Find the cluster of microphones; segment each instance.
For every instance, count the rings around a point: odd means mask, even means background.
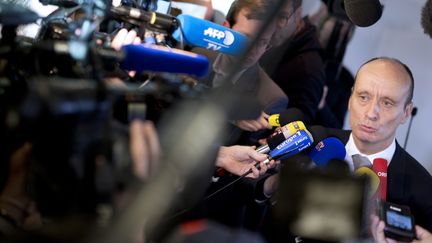
[[[330,163],[345,163],[346,155],[346,150],[344,145],[339,138],[332,136],[328,136],[323,127],[319,126],[307,126],[300,120],[303,116],[302,112],[295,108],[291,108],[281,113],[271,115],[268,119],[269,123],[276,128],[274,133],[267,138],[265,143],[257,148],[256,151],[268,155],[268,158],[262,163],[268,163],[272,160],[283,160],[300,153],[304,151],[313,163],[312,167],[320,169],[325,169]],[[361,163],[354,162],[354,175],[367,177],[370,197],[378,198],[384,201],[386,200],[387,182],[387,161],[381,158],[377,158],[370,162],[365,156]],[[255,166],[259,168],[260,164],[258,161]],[[253,170],[249,170],[245,175],[249,174]]]
[[[267,163],[271,160],[282,160],[301,153],[305,153],[313,165],[306,168],[309,170],[314,167],[315,171],[326,173],[333,163],[343,163],[347,167],[347,155],[344,143],[338,138],[328,134],[324,128],[319,126],[307,126],[301,121],[302,115],[300,111],[294,108],[291,108],[280,114],[271,115],[268,120],[271,125],[277,127],[274,133],[266,139],[266,143],[255,150],[261,153],[268,154],[268,159],[263,162]],[[353,174],[349,174],[349,178],[359,179],[363,180],[365,189],[360,197],[365,199],[368,203],[363,208],[363,218],[374,210],[380,218],[386,222],[385,235],[393,239],[410,241],[415,238],[414,224],[414,220],[408,207],[387,202],[387,174],[388,160],[381,158],[376,158],[371,161],[365,156],[357,154],[353,156]],[[408,229],[402,229],[386,221],[395,214],[399,219],[409,223],[412,227]],[[315,198],[313,195],[308,198]],[[285,161],[289,163],[292,161]]]

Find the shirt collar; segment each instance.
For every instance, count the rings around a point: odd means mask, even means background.
[[[396,150],[396,142],[394,138],[392,142],[385,150],[384,148],[384,150],[374,154],[368,155],[366,155],[360,152],[355,144],[352,133],[351,132],[348,142],[347,142],[345,147],[346,151],[346,156],[345,160],[347,161],[349,165],[351,170],[353,171],[354,169],[353,161],[351,156],[355,154],[359,154],[368,158],[369,159],[372,163],[374,159],[378,158],[382,158],[386,160],[388,165],[389,164]]]

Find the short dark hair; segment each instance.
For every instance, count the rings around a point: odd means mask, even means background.
[[[412,73],[409,67],[404,63],[398,59],[389,57],[382,56],[384,57],[375,57],[367,61],[360,66],[359,70],[356,75],[355,78],[353,88],[356,82],[358,73],[361,69],[361,68],[367,64],[377,60],[386,60],[395,62],[399,64],[405,71],[408,75],[410,79],[409,81],[410,81],[409,93],[407,99],[405,103],[405,106],[412,102],[414,89],[414,78]]]
[[[246,17],[249,19],[257,19],[264,20],[272,6],[275,1],[276,0],[234,0],[226,16],[226,20],[229,22],[230,26],[233,26],[236,22],[239,12],[243,9],[248,9],[249,11],[248,15]]]

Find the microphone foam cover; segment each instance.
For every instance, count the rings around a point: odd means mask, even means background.
[[[318,167],[325,167],[331,159],[344,160],[346,155],[345,145],[338,139],[333,137],[329,137],[317,143],[317,144],[312,150],[309,154],[310,157],[315,163]]]
[[[369,168],[367,167],[359,167],[354,173],[359,176],[367,176],[367,177],[369,180],[370,188],[369,192],[369,196],[372,197],[377,191],[380,184],[380,180],[376,173]]]
[[[382,7],[379,0],[344,0],[344,4],[347,15],[352,22],[356,25],[360,27],[367,27],[372,25],[376,23],[380,18],[382,14]]]
[[[149,44],[141,44],[139,45],[126,45],[122,47],[125,53],[125,58],[121,63],[121,67],[127,70],[134,70],[139,72],[144,71],[162,72],[187,74],[199,76],[203,76],[207,74],[209,69],[209,63],[207,57],[178,49]]]
[[[279,118],[279,126],[283,126],[290,123],[294,121],[300,121],[304,120],[304,114],[300,109],[296,108],[290,108],[280,113]]]
[[[421,19],[421,24],[423,28],[425,34],[429,35],[432,39],[432,23],[431,25],[432,19],[432,1],[430,0],[428,0],[424,6],[422,10]]]

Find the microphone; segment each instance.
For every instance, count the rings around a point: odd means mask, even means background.
[[[356,25],[360,27],[366,27],[370,26],[374,24],[381,18],[382,12],[382,7],[379,0],[344,0],[344,5],[346,13],[349,19]]]
[[[384,159],[380,158],[376,158],[373,162],[373,170],[378,176],[380,180],[379,197],[382,201],[386,201],[387,187],[387,161]]]
[[[257,152],[262,153],[267,153],[277,147],[277,145],[278,145],[291,136],[296,132],[300,130],[305,130],[306,128],[303,122],[299,121],[294,121],[282,127],[275,133],[268,138],[267,139],[267,144],[261,146],[256,149]]]
[[[173,16],[156,12],[150,12],[142,10],[137,8],[133,8],[125,6],[120,6],[116,7],[110,7],[110,15],[115,18],[119,18],[125,21],[130,22],[133,24],[139,24],[142,22],[148,23],[155,27],[162,29],[168,30],[177,27],[178,25],[177,19]]]
[[[365,176],[368,178],[369,188],[369,197],[372,198],[376,193],[380,184],[380,179],[374,171],[367,167],[361,167],[357,169],[356,169],[354,173],[355,175],[360,176]]]
[[[296,108],[290,108],[278,114],[272,114],[268,119],[269,124],[276,127],[282,125],[282,126],[294,121],[299,120],[304,120],[304,115],[302,111],[300,109]]]
[[[306,130],[299,130],[294,134],[279,145],[269,153],[269,158],[262,162],[267,163],[271,160],[282,160],[298,153],[311,146],[314,140],[310,132]]]
[[[430,35],[428,36],[432,38],[432,2],[431,0],[427,0],[422,10],[421,17],[421,24],[423,28],[425,34]]]
[[[417,113],[418,110],[417,107],[413,107],[411,114],[411,115],[408,127],[407,132],[405,139],[403,148],[406,149],[407,144],[410,133],[412,122],[414,118],[414,117]]]
[[[199,76],[200,77],[204,76],[208,73],[209,67],[209,63],[207,57],[194,53],[172,48],[144,43],[139,45],[126,45],[121,48],[125,53],[125,57],[121,63],[121,67],[127,70],[134,70],[139,72],[144,71],[164,72],[173,73],[180,73]]]
[[[316,165],[317,167],[322,168],[326,167],[329,161],[333,159],[344,161],[346,154],[345,145],[337,138],[333,137],[329,137],[317,143],[317,144],[312,150],[309,154],[309,156]]]
[[[181,26],[173,32],[172,37],[178,41],[181,41],[182,37],[186,44],[193,46],[204,48],[230,55],[238,55],[242,53],[248,45],[249,40],[245,35],[209,21],[203,20],[189,15],[181,14],[177,18]]]
[[[78,6],[78,3],[76,1],[72,0],[39,0],[40,3],[44,5],[53,5],[61,7],[69,8],[73,7]]]

